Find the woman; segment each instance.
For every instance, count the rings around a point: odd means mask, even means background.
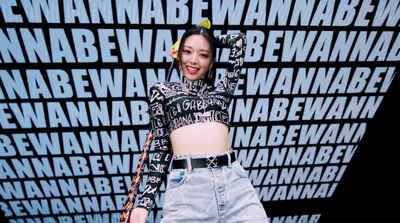
[[[204,27],[196,26],[185,33],[182,37],[178,54],[179,69],[183,72],[183,78],[180,83],[157,83],[150,90],[150,118],[155,138],[155,152],[149,170],[148,180],[137,208],[132,211],[131,222],[145,222],[149,211],[154,203],[154,199],[169,167],[170,163],[173,157],[172,168],[168,181],[163,210],[164,216],[161,222],[267,222],[267,216],[244,170],[236,160],[231,150],[228,132],[229,128],[228,108],[239,78],[246,48],[246,37],[242,34],[221,35],[217,39]],[[212,68],[214,63],[217,46],[230,48],[230,53],[226,76],[215,88],[213,84]]]

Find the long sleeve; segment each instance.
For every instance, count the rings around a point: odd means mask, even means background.
[[[160,89],[160,84],[157,84],[150,88],[149,108],[150,120],[154,137],[154,154],[151,162],[149,168],[149,173],[146,185],[144,191],[138,204],[138,207],[144,208],[150,210],[154,203],[159,189],[167,174],[168,168],[172,159],[172,149],[170,140],[169,135],[165,121],[165,112],[163,102],[165,98]]]
[[[239,79],[242,67],[244,62],[244,58],[246,49],[246,44],[247,44],[245,35],[242,32],[237,34],[231,34],[221,35],[217,37],[217,46],[226,48],[230,48],[230,53],[225,78],[223,78],[216,88],[217,91],[223,91],[228,93],[230,98],[232,97]]]

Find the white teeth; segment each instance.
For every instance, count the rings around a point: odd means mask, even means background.
[[[187,66],[188,70],[195,71],[200,70],[197,68],[188,67]]]

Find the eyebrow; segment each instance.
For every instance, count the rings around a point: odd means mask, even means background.
[[[212,53],[210,52],[212,51],[204,49],[200,49],[200,51],[204,51],[208,53]],[[184,45],[183,47],[186,47],[192,49],[194,48],[188,45]]]

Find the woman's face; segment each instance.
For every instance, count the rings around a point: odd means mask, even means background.
[[[206,38],[201,35],[195,34],[186,38],[183,47],[182,51],[182,55],[180,55],[180,66],[184,76],[189,80],[194,80],[203,79],[208,70],[213,66],[213,60],[210,45],[206,39]]]

